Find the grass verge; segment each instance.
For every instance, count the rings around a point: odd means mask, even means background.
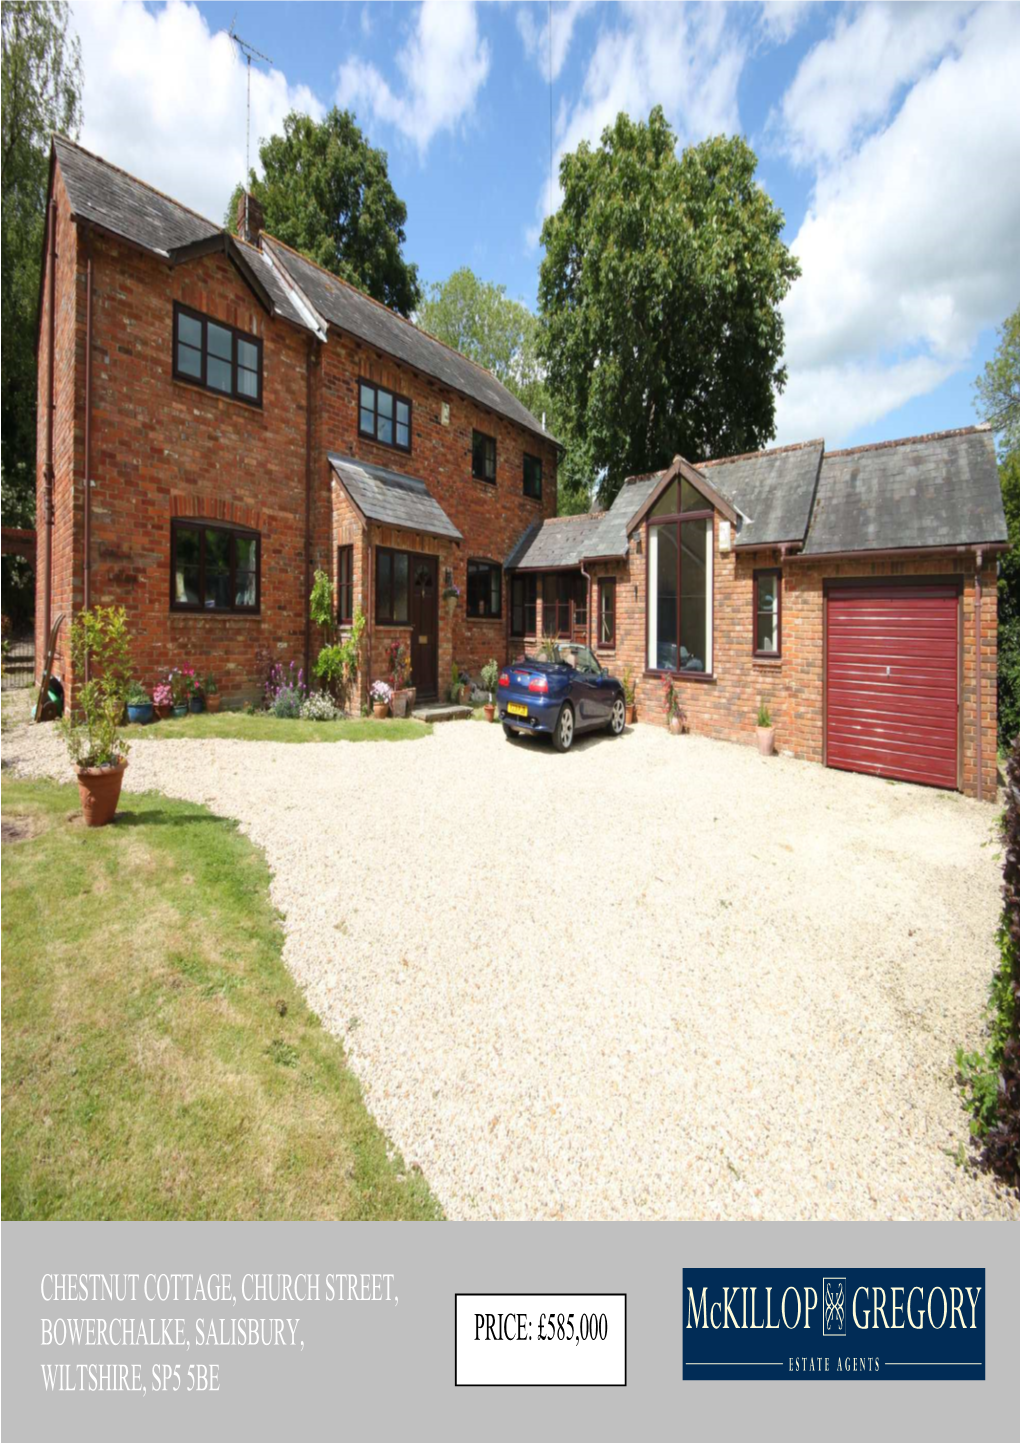
[[[273,741],[290,743],[359,742],[390,742],[419,739],[431,734],[432,725],[409,719],[390,718],[383,720],[360,718],[332,721],[314,721],[292,720],[261,714],[253,716],[238,712],[192,714],[180,719],[170,718],[144,726],[131,725],[121,728],[127,740],[165,740],[221,738],[256,741]]]
[[[2,1136],[2,1218],[429,1219],[440,1214],[421,1173],[408,1172],[368,1113],[339,1043],[320,1026],[283,964],[281,923],[269,900],[267,862],[231,823],[200,807],[155,795],[127,796],[114,826],[85,830],[73,786],[3,780]]]

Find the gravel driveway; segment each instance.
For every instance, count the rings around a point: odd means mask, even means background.
[[[285,958],[327,1026],[342,1038],[374,1115],[456,1218],[1020,1218],[1018,1202],[952,1160],[968,1130],[951,1075],[956,1044],[978,1044],[1000,900],[995,809],[950,794],[856,777],[698,737],[673,738],[651,726],[582,741],[565,758],[530,740],[509,745],[498,727],[472,722],[437,727],[431,739],[402,745],[287,745],[216,740],[135,743],[126,788],[159,789],[234,817],[267,853],[287,931]],[[4,759],[23,770],[70,778],[53,728],[18,727],[4,736]]]

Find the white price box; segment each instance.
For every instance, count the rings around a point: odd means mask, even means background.
[[[455,1295],[455,1382],[457,1386],[626,1386],[626,1294],[460,1293]]]

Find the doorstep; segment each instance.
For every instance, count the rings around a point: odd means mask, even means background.
[[[415,707],[411,714],[413,718],[420,721],[433,723],[447,721],[469,719],[473,715],[472,708],[464,705],[438,702],[432,702]]]

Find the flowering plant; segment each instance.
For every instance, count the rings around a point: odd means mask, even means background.
[[[444,599],[456,599],[460,597],[461,591],[457,585],[450,583],[444,589],[442,594]]]
[[[270,669],[266,680],[264,696],[266,708],[278,717],[294,719],[300,716],[301,708],[308,695],[302,668],[293,660],[286,669],[278,661]]]
[[[410,656],[408,644],[403,641],[395,641],[390,644],[388,655],[391,672],[390,681],[393,690],[401,690],[405,687],[411,676]]]
[[[186,705],[195,689],[195,674],[193,666],[183,668],[174,668],[169,672],[166,681],[171,691],[173,705],[177,706]]]
[[[677,720],[682,730],[686,724],[686,714],[681,704],[679,688],[674,677],[668,675],[664,688],[664,701],[667,723]]]
[[[169,682],[164,682],[154,686],[152,697],[153,703],[158,707],[170,707],[173,703],[173,696],[172,689]]]
[[[388,705],[392,698],[392,690],[388,683],[380,679],[373,682],[370,691],[370,695],[373,703]]]
[[[342,715],[329,694],[321,691],[312,691],[302,705],[300,711],[300,719],[314,721],[328,721],[337,719]]]

